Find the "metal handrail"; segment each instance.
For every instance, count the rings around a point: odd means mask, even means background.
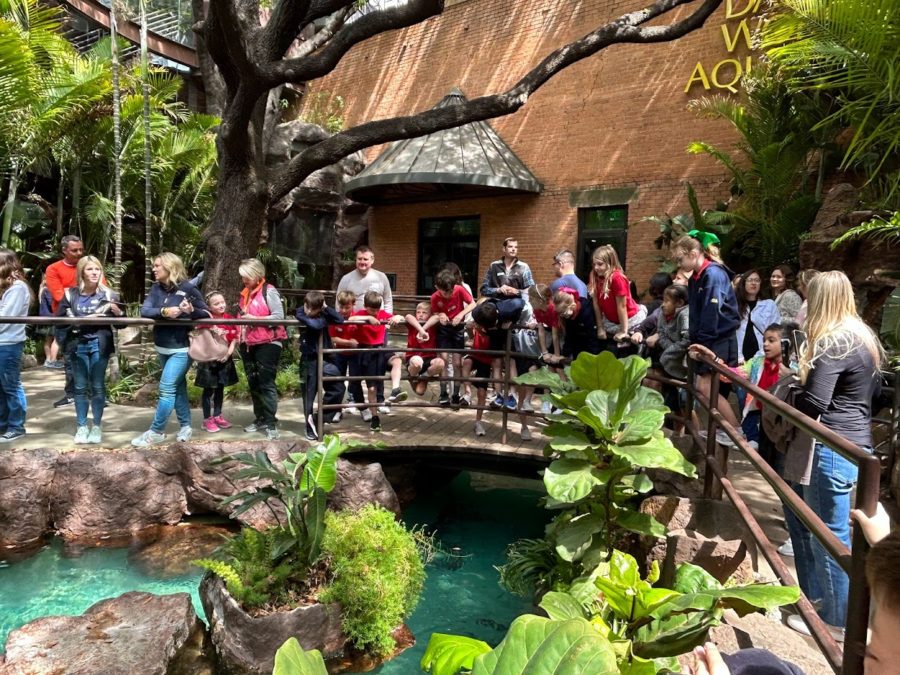
[[[735,506],[781,582],[790,585],[796,583],[756,520],[727,476],[728,450],[724,448],[719,458],[715,437],[716,427],[721,427],[782,499],[826,549],[848,573],[850,580],[844,649],[843,653],[807,598],[803,595],[797,606],[810,628],[813,636],[834,670],[843,675],[861,675],[864,671],[864,659],[869,613],[870,593],[865,575],[865,556],[869,547],[860,527],[853,530],[852,552],[837,539],[826,525],[796,494],[793,490],[722,416],[709,402],[718,400],[720,376],[741,386],[765,406],[774,408],[792,424],[858,466],[858,479],[855,506],[869,516],[875,515],[880,487],[880,462],[873,456],[726,367],[705,356],[698,358],[713,370],[709,398],[700,395],[693,386],[688,387],[689,398],[696,399],[709,415],[706,443],[706,466],[704,497],[721,498],[722,489]],[[691,420],[687,420],[686,425],[698,446],[702,446],[698,431]],[[694,377],[694,363],[689,363],[691,383]]]

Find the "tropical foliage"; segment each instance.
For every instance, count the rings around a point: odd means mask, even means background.
[[[551,439],[544,452],[553,459],[543,475],[546,508],[558,513],[547,528],[544,546],[529,539],[513,544],[500,577],[510,590],[522,592],[531,580],[538,583],[531,592],[541,592],[565,587],[591,577],[612,556],[615,547],[627,533],[664,537],[665,529],[658,521],[632,507],[634,500],[652,489],[653,484],[644,469],[665,469],[687,476],[696,476],[695,469],[661,431],[667,409],[659,392],[641,385],[650,361],[633,356],[617,360],[609,351],[596,355],[581,353],[566,371],[567,379],[544,369],[518,377],[517,382],[549,388],[558,411],[544,431]]]
[[[733,228],[725,243],[724,252],[730,259],[740,258],[753,261],[756,266],[767,267],[798,260],[800,236],[809,229],[819,208],[818,188],[824,175],[828,144],[809,131],[818,121],[818,108],[807,99],[793,94],[776,72],[760,69],[744,79],[745,95],[742,101],[724,97],[702,98],[691,102],[690,107],[700,116],[727,121],[740,136],[734,153],[706,142],[698,141],[689,144],[688,153],[710,155],[732,175],[732,198],[725,211],[705,214],[707,219],[717,223],[728,222]]]
[[[493,650],[484,642],[460,636],[433,633],[421,662],[422,670],[435,675],[455,675],[462,671],[473,675],[516,674],[527,672],[556,672],[563,664],[573,672],[645,674],[651,675],[660,671],[677,672],[678,664],[674,657],[687,652],[704,641],[709,629],[717,624],[727,608],[742,614],[795,602],[799,597],[799,588],[761,585],[725,588],[702,568],[687,564],[679,565],[672,590],[655,586],[660,574],[655,562],[646,578],[642,580],[635,558],[615,550],[609,562],[601,564],[602,571],[590,582],[575,586],[568,592],[548,592],[539,603],[548,618],[524,614],[514,621],[504,640]]]
[[[780,0],[774,5],[776,10],[762,28],[761,45],[768,57],[786,77],[788,86],[795,91],[823,93],[832,99],[833,107],[817,126],[836,125],[851,131],[842,163],[844,168],[861,168],[869,180],[874,200],[886,205],[900,202],[900,163],[897,159],[900,148],[900,7],[895,0]]]

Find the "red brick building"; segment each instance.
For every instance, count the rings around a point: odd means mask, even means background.
[[[640,221],[646,216],[686,212],[685,181],[693,185],[704,209],[728,195],[729,177],[709,157],[687,155],[688,143],[699,139],[729,149],[737,138],[726,123],[701,119],[685,108],[691,98],[735,90],[749,61],[748,41],[761,0],[727,0],[703,28],[675,42],[653,45],[616,45],[565,70],[540,89],[517,114],[490,121],[492,127],[543,185],[542,192],[385,203],[373,207],[369,237],[380,270],[395,275],[398,293],[430,292],[423,283],[432,271],[423,268],[424,261],[464,248],[478,277],[466,279],[475,287],[490,261],[499,257],[504,237],[518,237],[520,258],[531,265],[537,280],[552,279],[552,254],[563,247],[583,253],[599,243],[612,243],[625,252],[626,273],[643,289],[660,262],[653,242],[659,233],[656,224]],[[618,16],[645,5],[645,0],[448,0],[444,15],[413,27],[385,34],[352,49],[335,72],[316,84],[316,89],[344,97],[346,125],[421,111],[432,107],[456,86],[470,98],[505,90],[549,52]],[[693,2],[666,20],[672,21],[697,8]],[[381,145],[366,152],[370,163],[386,148]]]

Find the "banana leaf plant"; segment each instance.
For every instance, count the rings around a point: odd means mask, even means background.
[[[337,460],[344,452],[352,447],[372,445],[342,440],[336,435],[326,435],[323,441],[303,451],[291,452],[280,465],[271,461],[264,451],[239,453],[214,460],[213,465],[237,464],[242,467],[229,474],[231,479],[267,481],[264,485],[257,485],[238,492],[223,500],[223,505],[236,504],[231,516],[235,517],[258,505],[266,504],[279,522],[277,542],[272,551],[272,558],[277,560],[285,556],[293,556],[301,563],[311,565],[319,558],[325,526],[326,495],[334,489],[337,479]],[[271,501],[281,505],[283,511],[273,508]]]
[[[696,470],[663,434],[662,427],[668,408],[664,405],[662,394],[641,385],[650,361],[635,356],[619,359],[607,352],[597,355],[582,353],[566,370],[567,380],[544,369],[518,377],[518,382],[550,389],[552,402],[559,409],[544,432],[552,438],[543,451],[552,461],[544,473],[543,482],[547,492],[545,507],[560,512],[548,527],[546,535],[560,561],[571,565],[570,580],[589,574],[601,564],[610,560],[615,545],[627,531],[661,538],[667,533],[661,523],[634,508],[635,499],[654,488],[644,469],[666,469],[688,477],[696,477]]]

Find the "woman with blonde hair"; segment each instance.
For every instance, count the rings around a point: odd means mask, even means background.
[[[2,323],[2,316],[27,316],[32,299],[32,293],[24,278],[24,270],[15,253],[8,249],[0,249],[0,443],[8,443],[24,436],[27,407],[26,397],[21,380],[21,360],[26,337],[26,324]]]
[[[75,444],[96,444],[102,441],[102,418],[106,400],[105,378],[108,360],[115,351],[112,328],[108,325],[76,325],[68,328],[62,348],[73,369],[76,422]],[[118,294],[105,285],[102,264],[96,257],[88,255],[79,259],[76,268],[76,286],[66,289],[57,309],[56,316],[80,317],[84,318],[122,315]],[[87,418],[90,407],[93,425],[89,430]]]
[[[871,429],[872,401],[880,389],[880,367],[884,359],[884,352],[875,334],[858,316],[851,283],[842,271],[820,273],[809,284],[806,342],[800,351],[799,378],[802,389],[795,398],[796,409],[871,453],[872,442]],[[843,569],[799,521],[788,519],[800,586],[811,601],[819,600],[818,614],[831,628],[836,639],[842,639],[846,617],[849,580]],[[796,486],[804,500],[842,543],[849,547],[851,543],[849,526],[850,496],[857,478],[858,467],[825,444],[815,442],[809,486]],[[800,615],[789,617],[788,625],[808,635],[809,631]]]
[[[244,429],[247,433],[264,432],[269,440],[279,439],[277,424],[278,395],[275,381],[284,341],[287,337],[284,325],[267,326],[263,325],[246,326],[241,346],[241,354],[253,405],[254,421]],[[285,315],[280,294],[275,287],[266,282],[264,264],[256,258],[242,260],[238,270],[244,287],[239,298],[240,315],[247,318],[283,320]],[[308,427],[315,428],[310,415],[305,421]]]
[[[165,441],[165,429],[173,409],[180,425],[175,440],[185,442],[192,438],[191,416],[187,390],[186,374],[190,366],[190,358],[188,354],[190,325],[179,326],[159,325],[154,328],[154,343],[162,370],[160,377],[158,398],[155,416],[149,430],[132,440],[131,444],[136,447],[146,447]],[[141,317],[157,320],[180,320],[210,318],[206,303],[196,287],[190,282],[181,258],[172,253],[164,252],[154,259],[152,269],[156,279],[141,308]]]
[[[620,342],[628,338],[629,330],[635,327],[646,318],[646,309],[635,302],[631,295],[630,283],[624,273],[615,249],[610,245],[604,245],[596,248],[592,255],[592,269],[590,273],[588,286],[597,322],[597,337],[604,341],[610,333],[615,341]]]

